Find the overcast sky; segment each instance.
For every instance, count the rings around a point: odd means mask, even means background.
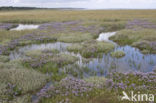
[[[156,8],[156,0],[0,0],[0,6],[26,6],[33,7],[31,6],[40,7],[47,7],[54,8],[65,7],[80,8],[97,9],[101,9],[118,8],[128,8],[135,9],[133,8],[140,9],[152,9]]]

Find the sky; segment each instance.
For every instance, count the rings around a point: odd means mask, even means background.
[[[39,7],[56,8],[61,8],[59,7],[65,8],[69,7],[70,8],[78,8],[95,9],[116,9],[116,8],[120,9],[124,8],[131,9],[156,9],[156,0],[0,0],[0,6],[20,6],[35,7]]]

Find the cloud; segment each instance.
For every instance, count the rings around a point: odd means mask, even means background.
[[[33,2],[34,3],[68,3],[73,2],[86,1],[90,1],[88,0],[19,0],[20,2],[27,3]]]
[[[20,2],[20,0],[13,0],[14,3],[16,3]]]
[[[49,7],[53,8],[58,7],[67,7],[84,8],[98,9],[107,8],[156,8],[156,0],[147,0],[149,1],[145,0],[0,0],[0,6],[27,6],[31,7],[29,6],[42,7]]]

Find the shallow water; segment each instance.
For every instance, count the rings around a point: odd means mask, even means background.
[[[99,38],[98,36],[97,41],[105,41],[110,42],[116,45],[116,43],[108,39],[110,38],[110,37],[115,35],[117,33],[115,32],[106,32],[108,33],[103,33],[99,34]]]
[[[149,72],[151,72],[154,68],[154,67],[156,64],[156,55],[152,54],[149,54],[145,55],[141,53],[140,52],[138,49],[128,46],[123,46],[125,47],[117,47],[115,50],[115,51],[120,50],[124,51],[126,54],[127,55],[122,58],[119,58],[119,59],[111,57],[110,54],[103,54],[102,58],[97,58],[91,61],[87,64],[87,68],[88,67],[93,70],[96,71],[97,71],[97,75],[105,75],[105,77],[108,73],[113,72],[119,72],[124,73],[132,71]]]
[[[30,24],[32,25],[24,24],[20,24],[16,27],[9,30],[14,30],[18,31],[22,30],[35,29],[36,29],[40,26],[38,25],[34,25]]]
[[[63,53],[78,57],[79,59],[80,60],[76,63],[82,66],[86,66],[90,69],[96,72],[98,76],[103,75],[107,76],[106,75],[111,72],[115,72],[115,71],[124,73],[127,72],[134,71],[147,72],[151,72],[156,64],[156,55],[154,54],[149,54],[145,55],[143,54],[137,49],[133,47],[129,46],[125,46],[121,47],[117,45],[114,51],[121,50],[125,52],[126,56],[125,56],[122,58],[117,59],[110,56],[110,53],[106,54],[103,54],[103,56],[98,58],[95,58],[87,63],[83,63],[82,61],[83,57],[79,54],[77,54],[69,52],[66,50],[67,46],[69,46],[72,44],[68,43],[57,42],[55,43],[39,44],[35,44],[27,46],[21,47],[20,49],[12,51],[10,55],[10,59],[12,60],[21,58],[25,57],[24,54],[25,52],[33,50],[37,50],[52,49],[56,49]],[[104,40],[108,42],[112,42],[115,44],[114,42],[109,40],[109,37],[116,34],[117,33],[114,32],[110,33],[102,33],[97,40],[99,41],[103,41]]]
[[[33,50],[39,50],[52,49],[56,49],[60,51],[61,52],[65,52],[67,47],[68,46],[72,44],[68,43],[56,42],[57,43],[53,43],[39,44],[34,44],[22,47],[11,52],[10,55],[9,54],[11,60],[17,59],[25,57],[24,54],[25,52]]]

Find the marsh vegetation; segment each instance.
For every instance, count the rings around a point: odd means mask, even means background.
[[[0,11],[0,87],[0,102],[9,103],[106,103],[128,103],[128,101],[120,101],[119,97],[121,96],[122,91],[139,91],[143,93],[145,92],[155,94],[156,76],[156,32],[156,10],[80,10],[74,11],[66,10],[68,11],[54,10],[30,10],[29,12],[22,10],[24,11]]]

